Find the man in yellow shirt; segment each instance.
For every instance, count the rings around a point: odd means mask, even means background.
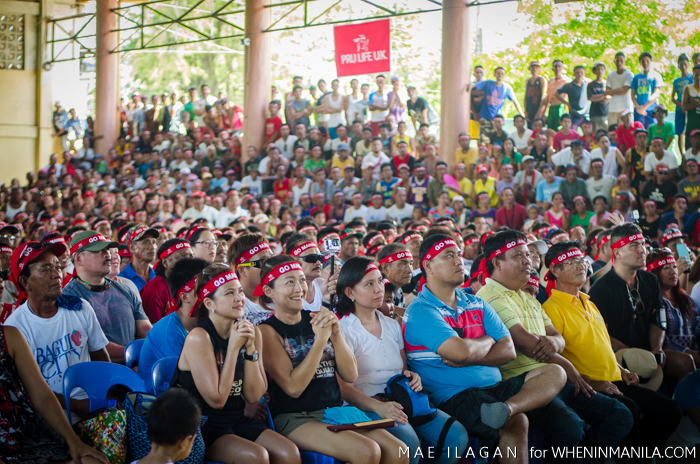
[[[468,167],[472,164],[475,164],[478,158],[478,149],[474,147],[470,147],[471,138],[468,132],[460,132],[458,140],[460,147],[455,150],[455,164],[461,163]]]
[[[628,433],[633,423],[632,414],[622,403],[603,395],[596,395],[572,364],[561,355],[565,347],[564,339],[552,324],[537,300],[521,290],[529,282],[531,263],[526,236],[521,232],[510,230],[492,235],[484,242],[483,251],[486,258],[485,284],[476,294],[491,305],[510,332],[516,348],[516,359],[499,367],[504,380],[519,375],[548,364],[556,364],[563,368],[567,376],[567,383],[555,399],[547,406],[527,414],[531,424],[542,428],[545,433],[545,448],[585,446],[598,447],[616,447]],[[574,259],[585,261],[585,257],[579,250]],[[586,423],[591,427],[586,432]]]
[[[583,256],[566,259],[560,257],[580,253],[578,242],[567,241],[554,244],[545,255],[545,264],[549,271],[551,297],[542,305],[552,324],[564,339],[566,345],[562,353],[563,357],[570,361],[586,382],[598,393],[597,397],[610,396],[624,404],[634,417],[634,425],[620,446],[639,448],[643,444],[650,447],[657,447],[659,452],[664,453],[661,448],[676,428],[682,416],[679,405],[674,401],[652,390],[641,386],[639,377],[618,365],[605,322],[597,308],[580,289],[587,279],[587,263]],[[649,457],[654,450],[648,449]]]
[[[344,170],[345,166],[352,166],[354,169],[356,165],[355,159],[349,156],[350,152],[349,146],[346,143],[342,142],[338,145],[337,153],[332,157],[331,168],[336,168],[336,167],[342,171]]]
[[[496,192],[496,180],[488,175],[488,166],[481,164],[476,167],[477,178],[473,185],[474,186],[473,193],[473,198],[476,199],[476,193],[482,192],[487,192],[489,195],[491,207],[495,208],[498,206],[499,198]]]

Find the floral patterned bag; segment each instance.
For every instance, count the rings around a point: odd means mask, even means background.
[[[96,417],[82,421],[74,425],[77,434],[83,442],[91,446],[105,454],[108,459],[110,464],[125,464],[127,453],[127,419],[125,411],[121,410],[106,412],[99,413]]]

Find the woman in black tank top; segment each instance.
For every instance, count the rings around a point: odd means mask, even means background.
[[[263,306],[274,303],[275,314],[260,325],[267,354],[264,365],[269,378],[270,406],[276,429],[296,444],[300,450],[320,453],[351,464],[408,463],[407,453],[400,455],[396,440],[386,430],[330,432],[322,421],[325,409],[343,405],[336,375],[347,382],[354,382],[357,377],[356,360],[340,332],[336,315],[326,309],[313,314],[303,310],[307,285],[300,263],[289,255],[282,255],[271,258],[264,262],[261,272],[262,283],[257,293],[265,293],[261,300]]]
[[[199,402],[203,414],[209,418],[201,430],[207,449],[205,456],[207,460],[228,463],[301,463],[299,452],[294,444],[280,435],[268,429],[262,422],[247,418],[244,414],[247,404],[257,404],[268,388],[262,365],[262,336],[260,330],[243,318],[245,296],[234,270],[224,265],[209,265],[197,279],[196,292],[198,299],[192,311],[197,311],[198,324],[187,336],[172,384],[183,388],[192,394]]]

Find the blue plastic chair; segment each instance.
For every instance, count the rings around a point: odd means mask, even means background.
[[[88,395],[90,411],[102,408],[107,406],[107,394],[110,388],[116,385],[122,385],[136,392],[147,392],[144,382],[134,371],[121,365],[105,362],[86,362],[70,366],[65,372],[63,383],[63,393],[69,422],[72,422],[70,406],[70,397],[74,388],[82,388]]]
[[[142,347],[146,339],[139,339],[131,342],[125,347],[125,363],[126,367],[131,368],[134,363],[138,364]]]
[[[300,453],[302,464],[344,464],[343,462],[332,457],[318,453],[302,451],[300,449]],[[265,405],[267,410],[268,424],[269,428],[273,431],[275,431],[273,419],[272,419],[267,401],[263,398],[260,399]]]
[[[177,367],[179,357],[168,357],[157,360],[152,369],[152,374],[154,394],[158,395],[170,388],[170,383]]]

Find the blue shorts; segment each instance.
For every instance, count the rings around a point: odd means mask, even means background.
[[[655,121],[651,116],[647,114],[642,115],[638,113],[637,112],[635,108],[634,113],[634,120],[642,123],[645,129],[648,129],[649,126],[655,123]]]
[[[685,133],[686,119],[686,113],[677,107],[676,106],[675,119],[675,125],[674,123],[675,134],[678,135]]]

